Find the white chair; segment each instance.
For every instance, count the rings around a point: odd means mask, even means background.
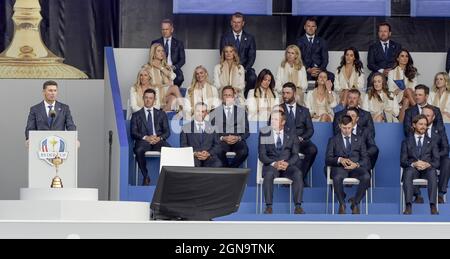
[[[404,168],[401,168],[400,179],[400,214],[403,214],[404,210],[406,206],[405,196],[403,188],[403,178]],[[413,186],[426,187],[428,187],[428,180],[426,179],[414,179],[413,182]],[[439,212],[439,204],[437,201],[436,207]],[[437,199],[438,197],[438,191],[437,193]]]
[[[155,151],[150,151],[145,153],[145,158],[159,158],[161,156],[161,152]],[[136,186],[140,185],[139,184],[138,179],[139,181],[139,167],[136,158],[135,159],[135,176]]]
[[[332,202],[332,215],[336,214],[335,213],[335,196],[333,180],[331,177],[331,167],[327,167],[327,202],[326,200],[327,205],[326,212],[328,215],[329,211],[329,192],[331,188]],[[355,178],[345,178],[343,181],[344,186],[348,186],[348,185],[352,186],[356,186],[360,184],[359,180]],[[366,190],[365,201],[366,199],[365,214],[368,215],[369,213],[368,192],[368,190]]]
[[[195,167],[194,154],[193,149],[192,147],[180,148],[176,148],[162,147],[161,154],[160,171],[160,173],[163,166],[170,166]]]
[[[258,213],[262,214],[263,202],[263,187],[264,179],[262,175],[263,164],[258,158],[257,172],[257,176],[256,181],[257,185],[256,194],[256,212],[258,215]],[[289,185],[289,202],[290,214],[292,214],[292,185],[293,181],[288,178],[284,178],[280,177],[274,179],[274,185]]]
[[[226,154],[226,158],[229,159],[233,159],[235,158],[237,154],[234,152],[227,152]],[[248,165],[247,158],[244,162],[243,166],[245,167],[243,168],[248,168]]]

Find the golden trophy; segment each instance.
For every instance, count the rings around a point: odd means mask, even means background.
[[[4,52],[0,54],[0,78],[40,78],[63,79],[88,79],[87,75],[76,68],[62,63],[64,59],[57,56],[50,51],[44,44],[42,40],[39,26],[43,17],[40,14],[41,8],[39,0],[16,0],[14,7],[14,14],[12,18],[14,22],[15,28],[13,39],[9,47]]]
[[[58,176],[59,168],[63,163],[63,161],[59,155],[57,154],[51,161],[54,166],[55,166],[56,171],[56,175],[53,179],[51,184],[51,188],[63,188],[63,184],[61,178]],[[55,140],[53,140],[49,143],[51,144],[53,148],[53,152],[55,152],[55,146],[58,142]]]

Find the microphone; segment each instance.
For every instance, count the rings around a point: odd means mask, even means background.
[[[53,129],[53,126],[54,120],[56,116],[56,112],[54,110],[50,110],[52,111],[49,111],[49,114],[51,118],[50,129]]]

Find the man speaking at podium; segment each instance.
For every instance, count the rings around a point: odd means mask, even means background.
[[[58,86],[56,82],[52,81],[48,81],[43,84],[43,91],[44,101],[30,108],[30,111],[25,132],[27,147],[29,143],[29,131],[76,131],[76,126],[73,121],[69,107],[62,103],[56,101],[58,93]]]

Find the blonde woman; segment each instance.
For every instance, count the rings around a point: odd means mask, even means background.
[[[298,99],[298,103],[303,106],[304,102],[304,94],[307,90],[308,86],[307,75],[305,66],[303,65],[301,52],[298,46],[294,45],[291,45],[286,48],[284,60],[282,61],[277,73],[276,82],[276,89],[277,93],[281,95],[283,85],[290,82],[296,85],[297,89]]]
[[[186,98],[188,101],[186,110],[187,114],[193,115],[193,109],[197,103],[203,103],[207,105],[207,109],[208,113],[209,113],[217,107],[221,105],[217,89],[209,82],[209,78],[207,69],[203,66],[199,66],[195,68],[193,76],[192,82],[187,92]]]
[[[280,103],[279,97],[275,90],[275,82],[274,77],[271,71],[267,69],[263,69],[258,76],[256,84],[255,89],[250,90],[248,95],[247,102],[249,121],[263,121],[267,122],[269,120],[271,112],[273,111],[273,107]]]
[[[363,65],[360,59],[359,51],[355,47],[350,47],[345,50],[341,60],[340,66],[337,69],[334,84],[336,93],[341,96],[341,103],[343,103],[345,99],[347,99],[348,90],[353,89],[358,89],[362,93],[366,93],[365,80],[365,76],[363,72]]]
[[[156,107],[159,107],[165,111],[169,111],[181,109],[183,105],[182,97],[180,92],[177,86],[173,85],[173,81],[176,77],[176,75],[173,71],[170,65],[168,65],[164,48],[160,43],[153,44],[150,50],[149,63],[143,67],[148,70],[150,75],[150,82],[151,88],[155,90],[157,94]]]
[[[140,110],[141,110],[144,105],[143,100],[143,95],[145,91],[146,90],[150,88],[151,88],[150,81],[150,73],[147,68],[142,68],[139,72],[137,76],[136,83],[131,87],[130,92],[130,108],[132,113],[134,113]]]
[[[390,123],[400,121],[398,120],[400,109],[396,96],[389,92],[387,84],[386,79],[383,74],[379,73],[375,73],[372,78],[370,85],[370,89],[368,94],[364,99],[363,105],[363,109],[371,113],[374,122],[386,122]]]
[[[434,106],[440,108],[444,122],[445,123],[450,123],[450,85],[450,81],[448,73],[444,72],[440,72],[435,76],[434,83],[430,97],[430,103]]]
[[[397,98],[401,104],[407,108],[410,107],[415,106],[414,94],[414,90],[418,83],[417,79],[418,75],[417,68],[414,67],[414,63],[409,51],[403,48],[396,56],[396,65],[393,70],[390,71],[388,75],[388,83],[389,91],[393,93]]]
[[[235,89],[236,95],[236,99],[239,103],[237,104],[244,105],[245,103],[244,95],[245,85],[245,69],[240,63],[239,55],[234,46],[227,45],[223,49],[221,55],[221,59],[220,64],[216,65],[214,71],[214,85],[220,93],[224,86],[231,86]]]
[[[320,72],[317,80],[315,89],[307,94],[306,99],[306,105],[309,109],[311,114],[312,120],[315,122],[332,122],[334,118],[334,114],[333,109],[337,106],[338,96],[334,93],[332,89],[333,85],[329,79],[328,81],[328,76],[327,72]]]

